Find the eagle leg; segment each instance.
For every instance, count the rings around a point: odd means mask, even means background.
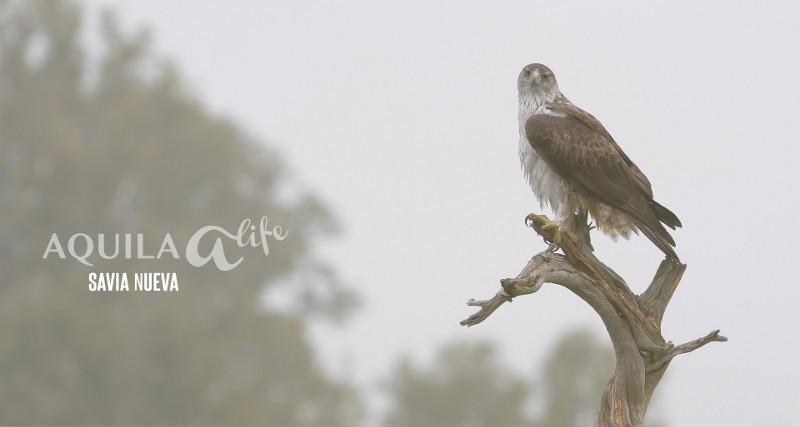
[[[561,232],[567,236],[574,242],[578,242],[578,236],[573,232],[567,228],[563,228],[562,227]]]
[[[561,243],[562,239],[560,229],[557,223],[553,222],[548,223],[543,225],[537,231],[545,240],[557,245]]]
[[[578,238],[573,232],[565,228],[561,229],[557,223],[552,221],[547,217],[543,215],[539,215],[531,213],[525,219],[525,225],[531,227],[544,238],[547,243],[560,244],[562,240],[562,233],[567,236],[572,240],[577,242]]]

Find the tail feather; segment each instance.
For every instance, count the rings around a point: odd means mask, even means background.
[[[663,252],[669,257],[680,263],[680,261],[674,249],[675,241],[663,225],[662,222],[673,229],[681,224],[677,216],[666,208],[651,199],[640,198],[637,200],[632,200],[624,206],[625,210],[635,221],[636,225],[648,239],[652,242]]]
[[[681,221],[678,218],[674,213],[665,207],[654,200],[651,199],[649,204],[651,209],[659,221],[670,227],[670,228],[674,230],[678,227],[682,227]]]
[[[659,248],[663,252],[669,257],[680,263],[680,260],[676,252],[673,247],[675,245],[674,241],[664,227],[660,224],[657,226],[661,229],[655,232],[644,224],[640,224],[639,228],[645,236]],[[664,236],[668,236],[669,240],[665,239]]]

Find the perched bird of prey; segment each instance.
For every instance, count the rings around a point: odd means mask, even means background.
[[[620,236],[628,238],[639,230],[669,257],[678,261],[674,240],[662,224],[674,229],[682,224],[674,213],[654,200],[650,182],[618,145],[598,120],[588,113],[573,105],[560,91],[554,73],[543,64],[534,63],[524,67],[518,77],[519,154],[523,171],[542,207],[549,204],[556,213],[555,224],[562,225],[569,216],[582,210],[591,214],[599,230],[615,239]]]

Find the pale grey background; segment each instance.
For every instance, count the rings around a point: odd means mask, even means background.
[[[532,374],[559,334],[569,327],[587,325],[604,335],[601,320],[578,298],[554,284],[504,307],[485,323],[469,330],[457,324],[473,311],[462,303],[494,294],[500,278],[514,275],[545,244],[521,223],[525,213],[540,210],[521,174],[517,155],[516,76],[524,64],[541,61],[554,69],[563,91],[574,103],[597,116],[653,182],[656,198],[679,215],[685,228],[675,233],[678,252],[689,268],[664,320],[664,335],[678,344],[719,328],[730,340],[675,359],[661,388],[664,418],[674,426],[792,426],[800,419],[800,376],[796,368],[799,285],[793,267],[797,257],[798,114],[800,105],[800,10],[797,2],[670,2],[653,6],[634,2],[585,3],[529,1],[490,5],[482,2],[403,2],[91,1],[90,10],[111,4],[128,30],[144,25],[154,29],[156,51],[177,61],[194,90],[218,112],[232,117],[282,151],[301,180],[324,196],[344,224],[345,235],[318,250],[335,263],[366,300],[363,308],[343,330],[320,325],[313,334],[330,370],[354,377],[370,390],[400,353],[424,359],[446,340],[490,337],[500,345],[509,364]],[[594,242],[600,257],[622,274],[635,291],[643,290],[663,255],[643,237],[616,244],[599,235]]]

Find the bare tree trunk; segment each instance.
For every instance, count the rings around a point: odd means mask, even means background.
[[[501,289],[489,300],[477,301],[470,299],[467,304],[471,306],[479,306],[480,310],[460,323],[466,326],[472,326],[483,321],[502,304],[514,297],[536,292],[547,281],[567,288],[588,303],[601,317],[612,341],[616,357],[616,370],[603,395],[594,426],[642,427],[648,404],[653,393],[673,357],[696,349],[712,341],[726,341],[718,329],[699,339],[677,346],[665,340],[661,333],[661,322],[666,308],[687,266],[667,258],[661,263],[652,282],[643,294],[636,296],[620,276],[596,258],[592,251],[586,214],[572,216],[567,228],[575,232],[575,240],[562,230],[560,246],[564,255],[547,250],[535,255],[514,279],[501,279]],[[555,229],[545,226],[548,220],[543,221],[535,220],[530,225],[548,241],[553,241]]]

